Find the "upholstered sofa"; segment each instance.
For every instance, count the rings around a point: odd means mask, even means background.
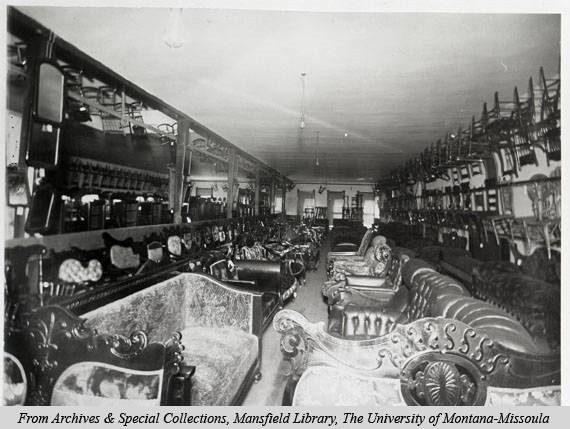
[[[282,278],[283,264],[279,262],[254,260],[236,261],[235,262],[224,259],[221,259],[208,265],[207,267],[209,274],[225,283],[242,290],[247,291],[254,291],[262,294],[262,312],[263,316],[262,320],[264,330],[271,322],[272,318],[279,309],[283,308],[284,302],[294,295],[296,291],[296,282],[291,286],[284,282]]]
[[[346,245],[353,245],[353,251],[357,249],[361,240],[367,229],[363,226],[361,222],[353,220],[335,219],[333,221],[333,226],[331,236],[331,246],[333,249],[341,244]]]
[[[387,255],[387,260],[383,261],[384,267],[383,271],[376,275],[366,275],[360,274],[365,270],[357,270],[357,274],[349,273],[346,268],[347,264],[340,263],[344,261],[336,261],[333,265],[333,274],[338,272],[335,270],[339,267],[341,275],[335,274],[332,280],[325,281],[321,288],[322,293],[330,307],[341,302],[345,304],[353,301],[360,292],[392,291],[393,294],[399,288],[401,281],[401,269],[404,263],[408,261],[409,257],[404,254],[397,254],[390,251]],[[378,235],[373,241],[384,238]]]
[[[374,228],[369,228],[364,233],[359,235],[359,238],[356,240],[340,239],[344,236],[337,237],[337,241],[332,243],[331,250],[327,255],[327,262],[332,258],[348,256],[356,256],[362,258],[376,232]]]
[[[512,350],[535,355],[549,354],[550,350],[534,340],[521,323],[500,308],[492,304],[470,296],[469,292],[457,281],[436,271],[428,264],[421,260],[411,259],[402,267],[402,279],[407,291],[401,286],[399,291],[381,303],[364,301],[337,307],[336,312],[331,311],[329,324],[332,333],[347,338],[371,338],[387,334],[398,325],[406,324],[425,317],[444,317],[462,322],[485,333],[496,342]]]
[[[313,325],[298,315],[277,314],[274,325],[283,332],[284,355],[292,364],[291,377],[284,400],[295,405],[387,405],[410,404],[417,405],[474,404],[505,405],[560,404],[560,358],[534,339],[520,323],[498,307],[475,298],[458,282],[437,272],[422,260],[410,260],[402,268],[403,285],[394,292],[388,290],[349,296],[331,308],[326,333],[323,324]],[[458,391],[469,388],[478,393],[465,401],[439,402],[442,397],[430,396],[426,385],[428,373],[434,381],[439,374],[448,378],[449,384],[441,384],[437,390],[448,389],[456,383]],[[301,361],[291,344],[298,344],[301,350],[305,340],[312,345]],[[481,377],[488,381],[485,385],[469,382],[463,386],[458,381],[462,376],[463,380]],[[488,358],[483,356],[485,342],[499,354]],[[483,364],[495,360],[506,366],[501,369]],[[327,389],[319,389],[318,385],[326,385]],[[431,339],[433,346],[426,347]]]
[[[291,310],[281,310],[274,318],[274,329],[282,335],[281,348],[284,358],[285,373],[289,378],[283,397],[283,405],[308,406],[369,406],[378,407],[398,405],[492,405],[496,406],[517,405],[560,405],[561,396],[560,381],[560,355],[543,355],[525,351],[514,350],[504,343],[495,341],[497,333],[476,327],[451,317],[425,317],[395,325],[389,333],[368,339],[340,338],[325,331],[325,322],[311,323],[303,315]]]
[[[151,341],[143,330],[133,330],[128,337],[113,333],[101,333],[85,325],[86,321],[60,306],[50,305],[39,308],[26,316],[26,323],[19,327],[13,326],[6,330],[4,357],[4,405],[46,405],[107,406],[128,405],[145,406],[168,405],[189,405],[191,400],[191,378],[196,368],[183,363],[180,333],[172,332],[165,342]]]
[[[210,276],[199,273],[183,273],[82,315],[86,320],[86,326],[97,331],[127,335],[131,332],[141,330],[147,333],[149,341],[164,342],[176,331],[181,332],[184,349],[182,353],[185,364],[195,366],[196,370],[192,380],[191,405],[234,405],[240,403],[254,380],[260,377],[262,319],[262,294],[232,287]]]

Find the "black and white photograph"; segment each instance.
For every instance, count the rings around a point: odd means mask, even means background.
[[[556,5],[507,9],[453,6],[412,9],[333,1],[308,6],[297,2],[181,2],[150,5],[124,1],[119,3],[5,4],[5,190],[2,208],[4,283],[4,347],[3,404],[21,406],[259,406],[330,407],[563,405],[563,314],[568,307],[561,296],[562,208],[561,89],[563,13]]]

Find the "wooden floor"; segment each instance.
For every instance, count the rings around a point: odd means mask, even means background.
[[[280,349],[280,336],[274,331],[273,327],[269,325],[262,338],[262,379],[253,385],[245,399],[243,405],[248,406],[254,406],[258,405],[273,406],[281,405],[282,397],[287,378],[281,374],[282,355]],[[306,285],[299,290],[296,299],[286,305],[286,308],[300,312],[312,322],[321,321],[326,321],[328,317],[327,306],[323,300],[321,292],[321,286],[326,279],[326,255],[329,250],[329,243],[326,239],[320,249],[320,262],[317,270],[307,274]]]

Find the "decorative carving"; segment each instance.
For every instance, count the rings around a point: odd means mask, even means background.
[[[58,366],[57,353],[59,349],[57,339],[63,337],[71,341],[86,341],[96,335],[96,331],[90,329],[84,326],[85,320],[79,319],[62,308],[53,306],[55,307],[44,307],[40,315],[38,312],[32,314],[29,323],[28,334],[31,341],[34,356],[31,363],[42,372],[47,372],[52,370]],[[87,348],[91,350],[95,347],[92,343],[87,345]]]
[[[249,172],[254,172],[256,168],[256,163],[247,158],[238,154],[237,157],[237,163],[239,168],[245,170]]]
[[[500,352],[493,341],[489,337],[458,321],[440,318],[428,318],[415,321],[407,325],[405,329],[400,325],[389,335],[391,347],[383,348],[379,350],[380,366],[387,356],[395,367],[402,368],[404,361],[413,355],[429,349],[438,350],[442,353],[454,353],[468,359],[476,365],[481,373],[485,375],[493,372],[499,364],[509,368],[510,360],[505,353]]]
[[[280,347],[285,359],[289,363],[289,367],[285,371],[285,375],[290,376],[294,378],[298,378],[306,368],[309,356],[313,348],[311,344],[310,338],[306,333],[304,329],[295,322],[295,314],[291,314],[288,310],[283,310],[274,317],[273,326],[276,331],[282,335]],[[294,317],[292,318],[286,317],[289,315]]]
[[[212,160],[208,156],[209,153],[215,158],[220,158],[227,162],[229,162],[231,158],[231,150],[230,146],[209,137],[206,139],[200,138],[193,140],[193,148],[196,150],[199,160],[208,162]]]
[[[109,347],[110,352],[114,355],[122,359],[131,359],[141,353],[146,347],[148,342],[147,336],[142,330],[137,330],[130,334],[129,338],[117,334],[111,335],[106,338],[105,342]]]
[[[409,361],[401,373],[401,389],[403,397],[409,405],[447,406],[470,405],[481,405],[485,404],[487,385],[476,366],[462,356],[429,352],[429,353],[417,356]]]
[[[29,383],[29,393],[25,403],[32,405],[50,405],[52,392],[57,380],[66,369],[77,363],[89,361],[102,362],[121,367],[126,367],[145,371],[163,368],[165,357],[165,347],[158,343],[148,344],[145,332],[135,332],[128,338],[117,335],[98,334],[96,330],[85,326],[86,320],[79,318],[70,312],[59,306],[45,306],[30,315],[25,329],[10,333],[6,341],[6,349],[22,361]]]

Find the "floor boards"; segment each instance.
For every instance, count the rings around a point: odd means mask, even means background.
[[[282,374],[281,366],[282,362],[282,355],[280,349],[280,336],[274,331],[273,327],[269,325],[262,338],[262,379],[252,386],[244,401],[243,406],[276,406],[281,405],[283,392],[287,379]],[[322,297],[321,286],[326,279],[326,266],[325,259],[330,247],[327,239],[320,248],[320,262],[317,270],[307,274],[306,285],[299,290],[296,299],[286,305],[286,308],[298,311],[313,322],[327,320],[327,307]]]

